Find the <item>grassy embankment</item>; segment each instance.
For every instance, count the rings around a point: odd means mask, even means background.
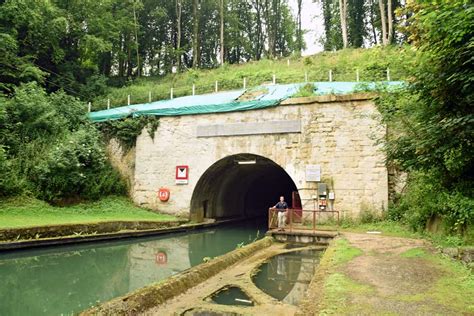
[[[321,315],[339,314],[340,315],[363,313],[391,314],[395,311],[402,314],[412,311],[421,312],[437,311],[441,314],[470,313],[474,312],[474,275],[462,264],[422,247],[418,247],[414,244],[408,247],[409,249],[400,252],[397,248],[408,244],[408,241],[402,241],[397,245],[391,244],[390,237],[385,241],[384,237],[372,237],[373,241],[358,241],[358,245],[364,249],[353,246],[347,239],[337,239],[326,252],[319,268],[321,278],[317,282],[317,287],[313,288],[316,302],[311,303],[307,308]],[[400,279],[403,275],[407,276],[412,274],[413,278],[409,277]]]
[[[195,84],[197,94],[209,93],[215,90],[215,81],[218,81],[219,90],[229,90],[241,88],[245,77],[248,88],[271,82],[273,74],[275,74],[277,83],[292,83],[305,82],[305,72],[309,82],[328,81],[329,73],[331,69],[333,81],[356,81],[356,71],[359,72],[360,81],[377,81],[386,80],[387,76],[386,69],[390,68],[390,80],[406,80],[415,60],[415,52],[409,47],[390,47],[384,48],[377,47],[368,49],[348,49],[335,52],[323,52],[312,56],[297,58],[285,58],[277,60],[264,60],[235,65],[225,65],[217,69],[205,70],[190,70],[180,73],[157,77],[144,78],[133,81],[130,85],[120,88],[111,88],[108,94],[96,99],[93,103],[93,110],[105,109],[109,97],[112,107],[127,105],[127,96],[131,94],[131,104],[148,103],[149,92],[151,92],[153,101],[170,98],[170,88],[173,87],[174,97],[192,95],[192,85]]]
[[[91,223],[114,221],[166,221],[177,220],[173,216],[156,213],[136,206],[126,197],[110,196],[95,202],[86,202],[71,206],[63,207],[58,207],[52,206],[48,203],[31,198],[20,197],[0,200],[0,228],[14,228],[38,226],[49,225]]]

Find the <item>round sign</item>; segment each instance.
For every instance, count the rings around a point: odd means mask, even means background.
[[[167,256],[166,252],[162,251],[160,252],[158,252],[155,257],[155,260],[158,265],[163,265],[167,263]]]
[[[160,201],[164,202],[168,201],[170,197],[170,193],[169,189],[165,188],[160,188],[158,192],[158,197],[160,200]]]

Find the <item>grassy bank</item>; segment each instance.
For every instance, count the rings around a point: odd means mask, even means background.
[[[375,81],[386,80],[389,67],[391,80],[405,80],[409,76],[409,72],[415,61],[415,52],[409,47],[376,47],[368,49],[347,49],[335,52],[324,52],[311,56],[306,57],[275,60],[262,60],[236,65],[228,65],[215,69],[188,70],[178,74],[173,74],[162,77],[143,78],[132,82],[127,86],[122,88],[111,88],[108,94],[95,100],[93,104],[93,110],[105,109],[107,105],[107,99],[111,100],[111,107],[127,105],[127,96],[131,94],[131,104],[147,103],[151,91],[152,101],[170,98],[170,88],[173,87],[174,97],[192,95],[192,85],[195,84],[196,94],[209,93],[215,91],[215,81],[218,81],[218,90],[228,90],[242,88],[244,77],[248,88],[271,82],[274,74],[278,83],[296,83],[305,81],[305,73],[307,81],[329,81],[329,71],[331,71],[333,81],[356,81],[357,71],[361,81]]]
[[[71,206],[63,207],[55,207],[45,202],[30,198],[20,197],[4,200],[0,200],[0,228],[15,228],[36,226],[66,224],[90,223],[110,221],[166,221],[177,220],[173,216],[157,213],[135,206],[127,197],[110,196],[94,202],[86,202]]]

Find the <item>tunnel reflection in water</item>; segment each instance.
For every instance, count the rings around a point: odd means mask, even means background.
[[[253,277],[253,281],[257,287],[269,295],[288,304],[297,305],[304,295],[314,274],[315,268],[319,263],[319,259],[322,252],[319,250],[300,250],[286,253],[274,256],[270,260],[259,267],[259,272]]]
[[[279,196],[283,195],[291,207],[292,191],[297,191],[296,185],[283,168],[268,158],[251,154],[238,154],[221,159],[208,168],[199,180],[193,193],[191,203],[191,217],[200,218],[257,217],[267,217],[267,209],[279,201]]]

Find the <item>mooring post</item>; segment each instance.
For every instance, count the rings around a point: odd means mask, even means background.
[[[91,112],[91,102],[88,102],[88,112]]]
[[[329,81],[332,82],[332,70],[329,70]]]
[[[131,97],[129,94],[127,97],[127,105],[130,105],[131,103]]]
[[[216,79],[215,84],[215,92],[218,92],[218,82]]]
[[[246,85],[247,85],[245,76],[243,79],[243,89],[246,89]]]
[[[170,89],[170,99],[173,99],[173,94],[174,90],[172,86]]]
[[[107,99],[107,109],[110,109],[110,99],[111,98]]]
[[[272,79],[273,85],[277,84],[276,83],[276,76],[277,75],[273,74]]]
[[[359,77],[359,70],[357,67],[356,72],[356,80],[358,83],[360,78]]]
[[[149,103],[153,102],[152,101],[152,98],[151,91],[149,91],[148,95]]]
[[[391,69],[387,68],[386,73],[387,77],[387,81],[390,81],[390,70]]]
[[[192,87],[192,94],[194,97],[195,93],[195,84],[193,84]]]

